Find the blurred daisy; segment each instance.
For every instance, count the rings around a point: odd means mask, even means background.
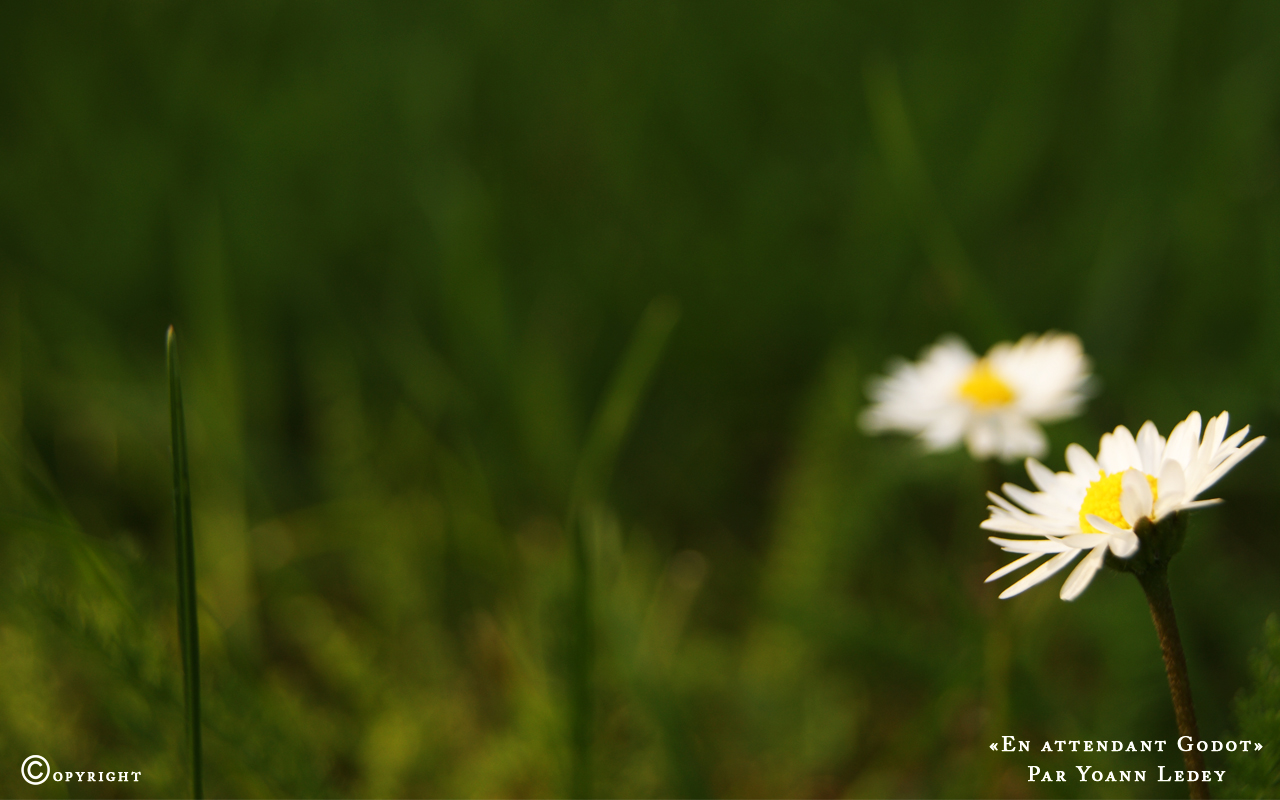
[[[946,336],[923,352],[919,361],[912,363],[899,360],[890,365],[887,376],[874,378],[867,387],[873,404],[862,412],[860,422],[865,431],[876,433],[890,431],[916,434],[928,450],[945,450],[964,440],[973,458],[997,457],[1006,460],[1028,455],[1041,456],[1047,447],[1044,434],[1038,423],[1063,419],[1077,414],[1085,402],[1090,374],[1089,362],[1076,335],[1049,332],[1041,336],[1027,335],[1015,344],[999,343],[980,359],[956,336]]]
[[[1096,461],[1081,445],[1071,444],[1065,452],[1069,472],[1055,473],[1031,457],[1025,464],[1031,480],[1041,491],[1035,493],[1008,482],[1002,487],[1007,498],[990,491],[990,517],[980,525],[987,530],[1032,537],[1028,539],[989,538],[1007,552],[1026,554],[990,575],[987,582],[1004,576],[1051,553],[1052,557],[1001,593],[1000,599],[1011,597],[1051,577],[1083,553],[1088,553],[1062,585],[1060,597],[1069,601],[1080,595],[1101,567],[1108,550],[1121,559],[1136,554],[1141,543],[1134,529],[1143,518],[1155,524],[1171,514],[1221,502],[1217,499],[1196,499],[1265,440],[1259,436],[1241,446],[1249,426],[1224,439],[1229,420],[1226,411],[1208,421],[1201,438],[1201,416],[1194,411],[1174,428],[1166,442],[1150,420],[1141,427],[1136,439],[1124,425],[1102,436]]]

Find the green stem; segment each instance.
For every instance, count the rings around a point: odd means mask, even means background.
[[[191,761],[192,798],[203,798],[200,710],[199,656],[194,546],[185,424],[174,329],[169,326],[166,345],[169,385],[175,509],[175,532],[179,634],[183,666],[183,686],[186,740]]]
[[[1138,575],[1149,604],[1164,659],[1178,728],[1181,736],[1190,736],[1193,743],[1200,741],[1185,658],[1181,643],[1167,578],[1167,566],[1161,563]],[[1207,787],[1200,777],[1204,770],[1203,755],[1193,747],[1183,753],[1187,769],[1197,777],[1189,783],[1190,798],[1209,798]]]

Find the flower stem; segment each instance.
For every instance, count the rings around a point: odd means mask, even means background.
[[[1178,630],[1167,578],[1167,566],[1161,562],[1137,576],[1147,598],[1163,655],[1178,728],[1181,736],[1190,736],[1193,743],[1198,742],[1199,738],[1185,658]],[[1189,782],[1190,798],[1209,798],[1207,787],[1200,777],[1204,770],[1203,755],[1193,747],[1183,753],[1186,766],[1196,777]]]

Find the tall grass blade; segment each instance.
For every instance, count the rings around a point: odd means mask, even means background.
[[[679,315],[678,304],[667,298],[655,298],[646,308],[593,420],[576,469],[569,504],[567,524],[573,547],[574,577],[570,619],[572,648],[569,661],[571,763],[570,796],[580,798],[595,796],[591,767],[594,712],[594,670],[595,650],[592,560],[584,522],[583,509],[603,495],[619,451],[631,426],[637,409]]]
[[[679,317],[679,305],[670,298],[661,297],[653,299],[646,308],[592,422],[576,471],[572,492],[570,514],[577,513],[583,504],[598,499],[603,492],[610,476],[618,452],[626,437],[638,406],[671,332]]]
[[[199,655],[193,534],[185,424],[174,328],[170,325],[167,335],[167,363],[169,383],[173,465],[179,633],[183,666],[183,686],[186,742],[191,761],[192,797],[203,798],[200,708]]]

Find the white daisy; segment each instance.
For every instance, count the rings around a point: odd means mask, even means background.
[[[944,336],[912,363],[899,360],[891,364],[887,376],[874,378],[867,387],[873,403],[860,415],[862,427],[869,432],[894,431],[917,435],[928,450],[944,450],[964,440],[972,456],[979,459],[997,456],[1004,460],[1030,455],[1042,455],[1046,448],[1045,436],[1037,422],[1055,421],[1078,414],[1086,398],[1091,368],[1077,336],[1052,332],[1039,336],[1028,334],[1015,344],[999,343],[980,359],[957,336]]]
[[[1177,512],[1219,503],[1220,499],[1196,499],[1265,440],[1261,436],[1239,446],[1250,429],[1246,426],[1224,440],[1229,418],[1226,411],[1208,421],[1201,439],[1201,416],[1194,411],[1174,428],[1166,442],[1150,420],[1141,427],[1136,439],[1124,425],[1101,437],[1097,461],[1080,444],[1069,445],[1065,455],[1070,471],[1055,473],[1036,460],[1028,457],[1025,468],[1040,492],[1032,492],[1011,483],[1003,484],[1004,497],[989,491],[991,516],[980,525],[984,529],[1035,538],[1017,540],[989,537],[1007,552],[1026,554],[990,575],[987,582],[997,579],[1052,553],[1052,557],[1001,593],[1000,599],[1011,597],[1049,578],[1083,553],[1088,554],[1063,584],[1060,597],[1071,601],[1084,590],[1102,565],[1108,548],[1118,558],[1130,558],[1141,545],[1134,529],[1142,518],[1155,523]]]

